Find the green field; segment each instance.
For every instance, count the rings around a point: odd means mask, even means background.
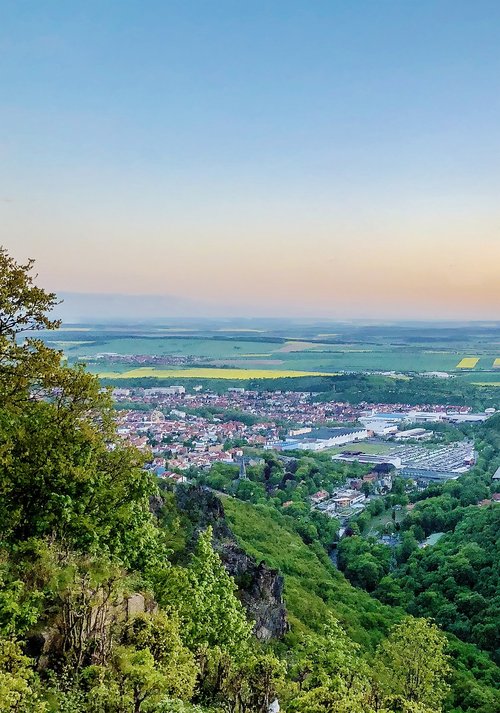
[[[125,355],[141,354],[187,356],[218,358],[230,358],[250,352],[254,355],[268,356],[274,349],[282,344],[270,344],[266,342],[259,342],[258,338],[246,341],[228,338],[206,338],[155,336],[148,337],[142,336],[103,336],[90,341],[87,333],[85,338],[79,345],[73,338],[71,347],[66,350],[71,357],[92,357],[102,353],[113,353]],[[54,346],[59,347],[58,341],[54,340]]]
[[[466,376],[472,372],[476,375],[476,380],[484,380],[477,375],[484,373],[491,368],[492,359],[487,357],[481,359],[474,369],[456,369],[460,356],[455,353],[429,353],[408,349],[382,349],[370,351],[310,350],[287,352],[272,351],[274,344],[258,343],[244,344],[225,341],[215,342],[208,340],[179,340],[172,343],[168,340],[150,340],[144,345],[140,340],[131,344],[121,341],[107,343],[105,348],[92,346],[95,354],[114,351],[126,354],[146,354],[144,346],[148,346],[150,354],[203,358],[208,367],[221,368],[225,371],[240,369],[274,371],[276,377],[281,373],[293,372],[314,373],[363,372],[387,372],[406,373],[447,372],[462,376]],[[97,371],[101,372],[131,371],[131,366],[117,363],[110,354]],[[67,350],[68,357],[74,360],[75,353]],[[498,371],[495,378],[498,382]],[[132,352],[133,347],[138,351]]]
[[[341,453],[347,450],[354,450],[365,454],[376,455],[387,454],[394,446],[390,444],[368,443],[356,443],[325,450],[324,452],[333,454],[332,455]]]
[[[460,381],[463,382],[475,384],[488,385],[492,386],[500,384],[500,374],[497,370],[485,371],[481,371],[473,370],[472,372],[466,373],[460,376]]]
[[[488,375],[494,373],[498,383],[498,356],[500,340],[500,326],[495,324],[455,326],[339,323],[315,324],[270,321],[252,327],[241,324],[183,324],[141,327],[110,326],[106,327],[64,327],[56,333],[41,333],[42,338],[51,345],[63,350],[70,362],[86,361],[93,372],[105,374],[125,373],[136,369],[134,364],[120,362],[114,355],[139,355],[187,359],[187,366],[199,368],[224,367],[224,371],[246,369],[251,379],[250,371],[275,372],[274,376],[296,372],[308,373],[365,372],[391,372],[402,373],[447,372],[468,380],[471,375],[476,382],[496,381]],[[168,366],[156,365],[159,369],[171,371]],[[154,366],[146,361],[139,366]],[[167,378],[163,374],[155,373],[159,378]]]
[[[366,533],[366,537],[377,537],[379,529],[384,528],[388,524],[392,522],[392,510],[388,510],[380,515],[374,517],[370,520],[368,533]],[[395,510],[395,522],[401,522],[404,518],[406,514],[406,509]]]

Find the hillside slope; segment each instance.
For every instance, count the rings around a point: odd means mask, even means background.
[[[321,632],[329,615],[334,614],[352,639],[361,645],[360,650],[369,661],[372,650],[392,626],[405,615],[402,609],[384,605],[364,591],[351,585],[329,560],[322,547],[307,546],[295,532],[287,529],[286,520],[265,506],[248,504],[230,497],[224,497],[223,502],[227,520],[240,545],[256,560],[263,559],[267,565],[280,570],[285,575],[284,597],[291,629],[283,644],[284,649],[294,649],[309,632]],[[448,639],[448,653],[453,664],[451,676],[451,691],[444,710],[455,713],[473,712],[492,713],[500,709],[500,670],[487,655],[474,646],[463,642],[450,633]]]
[[[263,559],[268,565],[281,571],[285,579],[285,598],[293,636],[299,636],[309,631],[321,631],[328,613],[333,613],[353,639],[367,648],[371,648],[379,642],[390,626],[402,617],[403,612],[383,605],[363,591],[355,588],[337,571],[322,548],[307,546],[297,534],[287,529],[284,523],[280,523],[274,512],[265,506],[253,505],[228,497],[223,500],[227,519],[241,546],[256,559]]]

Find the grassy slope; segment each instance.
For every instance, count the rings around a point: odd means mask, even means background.
[[[360,643],[369,659],[370,652],[386,633],[389,627],[404,615],[401,610],[383,605],[362,590],[352,587],[334,567],[320,548],[316,551],[304,544],[300,537],[275,520],[265,507],[251,505],[226,496],[224,503],[226,517],[242,547],[250,554],[281,570],[285,577],[285,598],[291,629],[284,642],[285,650],[293,646],[310,630],[320,631],[330,611],[341,622],[351,638]],[[452,635],[448,635],[454,672],[450,680],[453,692],[446,707],[449,713],[475,713],[495,711],[498,700],[498,670],[489,657],[470,644],[465,644]]]
[[[372,648],[403,613],[398,610],[385,606],[361,590],[356,589],[349,584],[342,574],[337,571],[321,548],[308,547],[301,538],[274,519],[265,507],[251,505],[228,497],[223,499],[226,515],[232,529],[243,548],[254,557],[281,571],[285,577],[285,599],[292,627],[291,636],[298,637],[309,630],[320,630],[326,619],[328,612],[332,612],[345,627],[352,638],[368,648]]]

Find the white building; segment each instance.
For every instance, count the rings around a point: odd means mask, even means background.
[[[288,433],[289,436],[292,437],[303,435],[311,432],[312,428],[310,427],[301,427],[303,428],[290,429]]]
[[[427,430],[422,428],[414,428],[400,431],[394,434],[394,440],[398,441],[411,440],[424,440],[428,439],[432,437],[432,431]]]
[[[284,441],[274,441],[266,444],[265,449],[288,450],[305,450],[318,451],[351,443],[369,438],[369,434],[366,428],[320,428],[309,431],[303,438],[288,438]]]
[[[395,434],[398,430],[398,426],[391,421],[387,421],[380,419],[375,419],[371,420],[366,417],[358,419],[363,424],[367,430],[372,432],[378,436],[390,436]]]
[[[432,423],[444,421],[445,415],[443,412],[435,412],[413,411],[409,411],[407,415],[407,421],[413,423]]]
[[[147,396],[175,395],[181,395],[185,394],[185,387],[178,385],[171,385],[173,386],[161,387],[156,387],[148,388],[144,390],[144,395]]]
[[[343,445],[366,439],[370,436],[366,428],[337,428],[327,429],[321,428],[319,429],[311,430],[306,437],[298,441],[295,447],[301,450],[311,450],[316,451]]]
[[[115,397],[128,397],[130,394],[130,389],[124,388],[114,388],[111,394]]]

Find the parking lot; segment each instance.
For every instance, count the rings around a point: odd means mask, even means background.
[[[459,474],[468,471],[475,460],[475,455],[473,443],[468,441],[461,441],[461,442],[430,448],[418,445],[401,445],[391,449],[390,453],[401,458],[403,468],[420,469],[429,471],[446,472]]]

